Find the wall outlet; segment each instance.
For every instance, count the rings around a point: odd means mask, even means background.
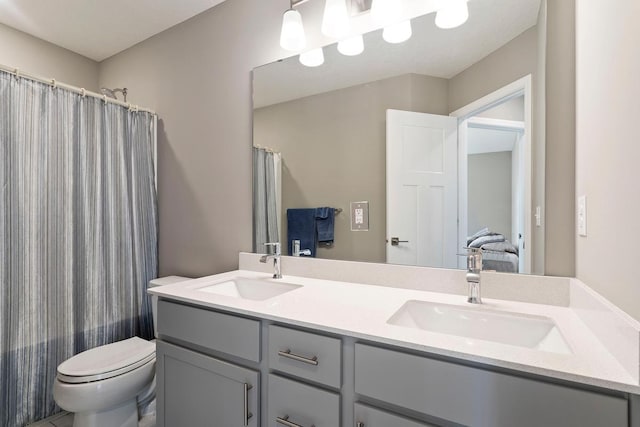
[[[577,217],[577,222],[578,232],[579,236],[587,237],[587,215],[586,200],[586,196],[584,195],[578,198]]]
[[[351,202],[351,231],[369,231],[369,203],[366,201],[362,201],[360,202]]]

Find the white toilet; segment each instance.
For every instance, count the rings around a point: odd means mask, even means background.
[[[127,339],[88,350],[72,357],[59,365],[53,392],[56,403],[63,409],[74,413],[74,427],[138,427],[138,401],[149,402],[155,395],[155,343],[136,337]],[[177,276],[170,276],[149,281],[149,287],[161,286],[182,281],[189,278]],[[152,297],[152,310],[154,321],[154,330],[156,334],[157,297]]]

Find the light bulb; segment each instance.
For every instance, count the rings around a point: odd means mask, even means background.
[[[355,56],[361,54],[364,50],[363,35],[358,35],[346,39],[339,42],[337,48],[340,53],[346,56]]]
[[[449,0],[446,6],[438,11],[436,15],[435,22],[438,27],[444,29],[449,29],[457,27],[465,23],[469,16],[467,0]]]
[[[349,14],[347,9],[346,0],[326,0],[321,30],[324,35],[334,38],[341,38],[347,35],[350,30],[350,22]]]
[[[388,24],[396,24],[403,16],[403,9],[402,2],[398,0],[373,0],[371,7],[371,19],[375,26],[384,26]]]
[[[291,51],[300,51],[306,46],[306,39],[301,14],[297,11],[293,9],[289,9],[284,13],[280,40],[280,44],[283,49]]]
[[[322,65],[324,62],[324,56],[322,48],[317,48],[300,54],[299,59],[300,63],[308,67],[316,67]]]
[[[412,35],[412,29],[410,20],[406,20],[401,22],[397,24],[394,24],[384,28],[383,33],[383,39],[389,43],[398,44],[396,43],[401,43],[409,39]]]

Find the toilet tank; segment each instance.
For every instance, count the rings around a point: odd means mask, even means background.
[[[187,277],[177,276],[165,276],[167,277],[158,278],[150,280],[147,288],[150,288],[172,284],[191,279]],[[154,337],[157,337],[157,307],[158,297],[152,294],[152,310],[154,329]]]

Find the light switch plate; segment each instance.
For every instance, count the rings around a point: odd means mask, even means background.
[[[578,198],[577,221],[578,232],[579,236],[587,237],[587,215],[586,200],[586,196],[583,195]]]
[[[369,201],[361,201],[359,202],[351,202],[350,206],[351,216],[351,231],[369,231]]]

